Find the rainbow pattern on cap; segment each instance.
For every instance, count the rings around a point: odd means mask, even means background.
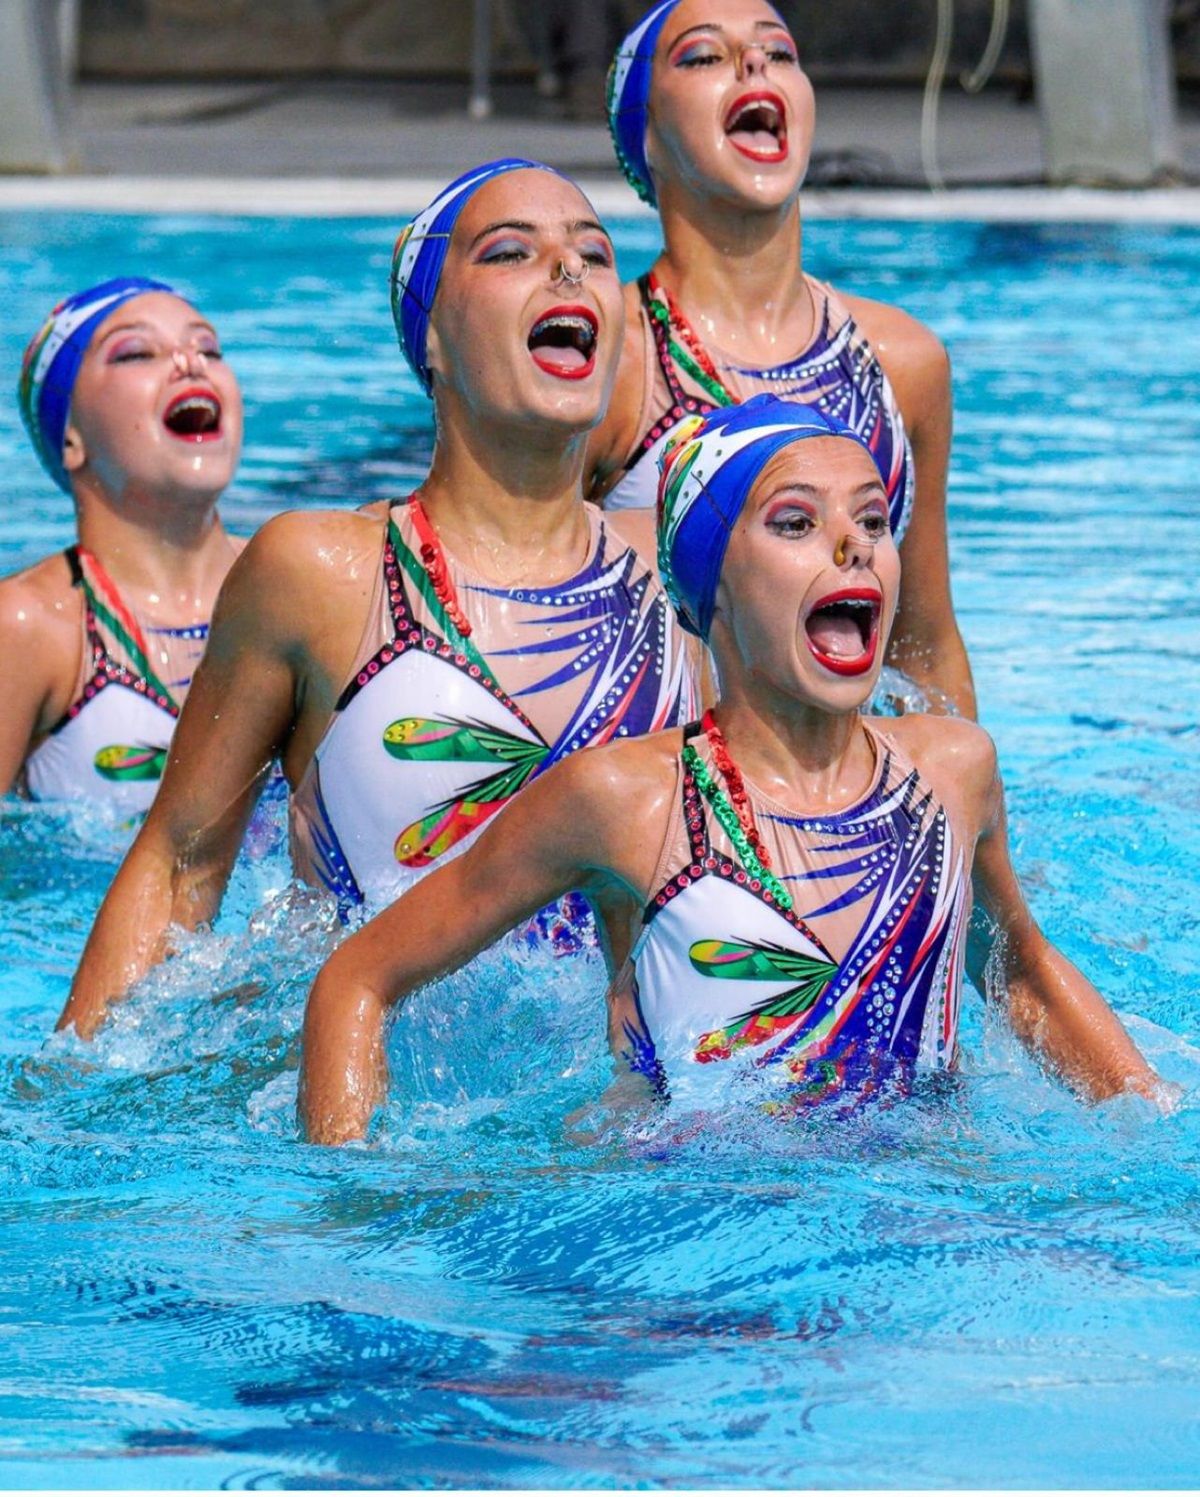
[[[717,587],[730,536],[754,484],[769,460],[784,447],[811,437],[837,436],[856,442],[879,464],[869,443],[845,423],[815,408],[764,394],[706,417],[692,417],[678,428],[676,439],[661,455],[658,495],[658,555],[661,580],[683,628],[708,640]]]
[[[607,109],[609,125],[618,161],[627,180],[641,199],[652,206],[656,206],[656,197],[645,152],[645,139],[654,54],[663,26],[681,0],[662,0],[626,36],[618,48],[609,71],[607,85]]]

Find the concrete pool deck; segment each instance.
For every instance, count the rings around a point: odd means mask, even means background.
[[[482,122],[467,118],[465,85],[298,81],[281,83],[81,83],[74,92],[79,171],[61,176],[0,176],[0,208],[398,216],[419,208],[448,177],[483,159],[515,153],[549,161],[581,177],[602,213],[629,216],[647,213],[614,170],[606,126],[559,119],[526,88],[507,84],[496,89],[496,113]],[[1181,185],[1138,191],[1045,187],[1036,107],[1000,87],[971,98],[952,86],[941,101],[938,156],[947,191],[933,193],[924,185],[920,144],[921,92],[913,89],[824,87],[819,93],[818,124],[805,211],[811,217],[966,217],[1200,222],[1200,187]],[[1200,109],[1185,99],[1180,110],[1181,179],[1200,184]]]

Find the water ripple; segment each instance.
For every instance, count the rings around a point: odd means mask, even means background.
[[[297,1041],[307,983],[340,932],[328,906],[290,887],[277,823],[240,862],[221,920],[141,985],[94,1047],[47,1034],[131,827],[74,809],[7,805],[0,829],[0,1313],[0,1485],[284,1487],[815,1487],[1178,1486],[1196,1471],[1200,1364],[1200,994],[1195,973],[1200,615],[1196,604],[1196,341],[1162,336],[1200,318],[1200,232],[1149,227],[819,223],[805,231],[816,273],[906,306],[942,333],[955,366],[956,435],[950,506],[956,604],[1005,774],[1015,857],[1041,924],[1103,990],[1182,1100],[1169,1117],[1132,1098],[1086,1110],[1024,1057],[993,1008],[967,996],[961,1072],[875,1110],[769,1119],[738,1088],[681,1095],[666,1112],[613,1097],[598,960],[567,964],[507,944],[410,1003],[389,1036],[395,1088],[369,1147],[335,1153],[299,1145],[294,1124]],[[382,223],[37,215],[6,215],[0,270],[7,367],[53,300],[115,262],[145,264],[192,290],[217,321],[247,394],[247,458],[225,511],[245,531],[281,507],[358,503],[404,491],[423,471],[432,438],[429,409],[387,334],[386,272],[393,230]],[[11,502],[1,549],[12,568],[67,542],[70,508],[46,487],[10,405],[0,407],[0,443]],[[617,234],[626,274],[653,258],[654,235],[641,223]],[[914,705],[910,684],[889,677],[890,698]]]

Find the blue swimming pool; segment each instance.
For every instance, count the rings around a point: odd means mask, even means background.
[[[70,810],[5,803],[0,849],[0,1486],[154,1486],[1183,1486],[1200,1470],[1200,986],[1197,969],[1200,838],[1200,231],[1168,228],[825,222],[807,231],[812,268],[853,290],[899,302],[939,330],[954,357],[957,415],[951,513],[955,593],[983,707],[1005,763],[1016,857],[1040,921],[1107,994],[1184,1101],[1169,1119],[1129,1100],[1087,1111],[1030,1065],[978,999],[967,1000],[964,1070],[887,1111],[782,1124],[737,1111],[632,1117],[608,1111],[599,968],[508,951],[414,1000],[393,1034],[397,1090],[371,1148],[326,1153],[297,1144],[292,1123],[298,1026],[308,979],[334,934],[327,910],[292,888],[278,851],[243,859],[221,921],[125,1008],[94,1049],[45,1038],[128,830]],[[0,215],[0,377],[14,385],[22,342],[62,291],[135,266],[175,280],[215,318],[248,397],[247,459],[225,513],[242,530],[284,506],[360,503],[410,484],[429,449],[429,411],[392,346],[385,283],[393,226],[380,222]],[[68,508],[35,467],[11,400],[0,402],[4,570],[68,541]],[[650,226],[620,228],[623,269],[637,271],[655,249]]]

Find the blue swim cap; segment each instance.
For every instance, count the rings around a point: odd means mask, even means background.
[[[618,162],[628,182],[643,201],[656,207],[656,196],[646,155],[645,145],[654,56],[663,27],[681,0],[663,0],[649,11],[620,44],[610,67],[607,84],[607,111],[610,130]]]
[[[716,591],[730,536],[757,478],[773,455],[790,444],[812,437],[836,436],[852,440],[867,452],[878,470],[878,462],[869,442],[844,423],[816,408],[763,394],[705,417],[692,417],[680,425],[676,439],[663,454],[658,492],[658,558],[662,583],[683,627],[707,641],[711,625]]]
[[[521,158],[502,158],[471,169],[452,182],[402,230],[394,246],[392,261],[391,294],[392,313],[403,355],[428,395],[432,393],[432,377],[425,358],[428,325],[454,227],[465,205],[479,188],[502,174],[516,170],[540,170],[571,180],[549,165]]]
[[[149,292],[179,293],[163,282],[140,277],[126,277],[109,280],[61,301],[25,350],[17,392],[21,416],[39,459],[48,474],[65,493],[71,493],[70,481],[61,459],[72,394],[84,355],[96,328],[111,312],[126,301]]]
[[[607,108],[610,130],[618,161],[627,180],[641,199],[652,206],[656,205],[656,197],[645,153],[646,125],[654,55],[663,26],[681,0],[661,0],[626,36],[618,48],[609,71],[607,83]]]

